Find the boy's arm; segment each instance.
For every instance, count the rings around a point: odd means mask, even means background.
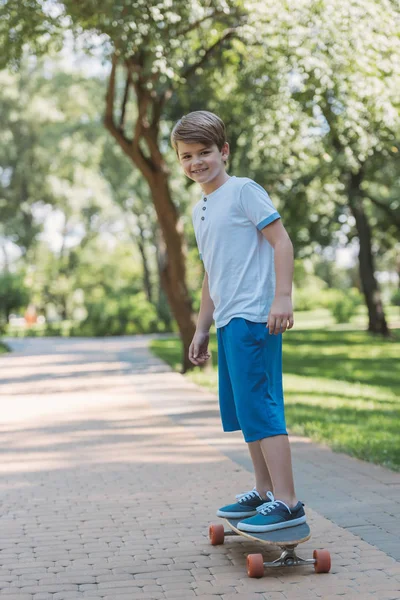
[[[203,332],[209,332],[211,326],[213,321],[214,305],[209,292],[208,275],[206,271],[205,274],[202,286],[202,293],[201,300],[200,309],[197,322],[196,331]]]
[[[214,305],[209,292],[208,276],[206,272],[205,274],[202,287],[202,294],[200,307],[195,334],[189,349],[189,358],[192,363],[196,365],[201,365],[209,359],[211,355],[208,350],[209,336],[209,332],[213,319]]]
[[[268,318],[268,327],[270,333],[278,334],[292,328],[294,323],[293,316],[292,299],[291,301],[294,264],[293,257],[293,246],[289,237],[279,218],[277,220],[263,228],[261,232],[274,249],[274,256],[276,280],[276,284],[275,297]]]

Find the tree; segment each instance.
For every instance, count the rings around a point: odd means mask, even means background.
[[[384,165],[391,164],[387,172],[394,173],[398,159],[398,112],[399,66],[395,59],[399,49],[397,8],[388,0],[378,6],[373,2],[323,0],[317,3],[305,0],[294,7],[286,3],[246,2],[247,15],[240,0],[223,3],[213,0],[205,7],[195,0],[186,3],[165,1],[150,3],[139,0],[131,6],[121,1],[103,3],[101,15],[92,1],[67,0],[50,11],[39,2],[7,0],[4,4],[12,16],[3,24],[3,37],[7,42],[2,56],[7,63],[17,63],[23,44],[32,40],[34,51],[46,50],[50,39],[59,40],[61,31],[72,28],[80,40],[85,39],[87,47],[103,44],[112,66],[106,100],[105,125],[147,182],[166,246],[166,259],[161,278],[184,340],[185,367],[194,324],[186,280],[182,219],[171,196],[169,166],[166,159],[167,125],[184,111],[203,107],[217,110],[226,121],[232,134],[232,163],[238,173],[253,176],[277,197],[299,256],[330,242],[341,225],[336,217],[351,214],[360,243],[360,272],[369,315],[369,330],[385,333],[386,325],[374,271],[374,238],[379,240],[371,226],[371,204],[375,204],[374,215],[383,210],[397,218],[392,203],[375,191]],[[189,85],[196,90],[196,96],[186,94]]]
[[[241,0],[210,0],[206,6],[197,1],[172,3],[168,0],[161,0],[150,5],[144,0],[139,0],[132,4],[122,0],[108,0],[102,3],[102,11],[93,0],[67,0],[50,9],[38,2],[19,2],[6,0],[2,7],[11,15],[0,34],[5,42],[5,61],[17,61],[25,43],[32,42],[37,53],[42,39],[47,51],[49,31],[57,38],[64,28],[72,28],[81,39],[86,36],[89,46],[96,37],[103,40],[105,49],[111,60],[111,72],[107,91],[104,124],[111,134],[145,179],[149,187],[166,247],[165,261],[162,266],[161,279],[183,341],[183,369],[193,368],[187,356],[195,327],[192,306],[186,283],[185,260],[186,249],[179,214],[171,196],[168,168],[161,147],[161,124],[165,106],[180,86],[188,86],[194,74],[201,69],[206,70],[215,55],[220,57],[243,21],[244,13]],[[123,89],[118,89],[118,70],[125,75]]]
[[[38,202],[51,203],[54,199],[48,184],[47,178],[42,175],[50,169],[51,158],[50,154],[44,154],[40,137],[40,131],[48,118],[46,113],[38,115],[38,106],[32,106],[30,101],[38,81],[32,76],[32,70],[24,65],[21,69],[21,74],[17,77],[5,71],[0,72],[0,112],[2,116],[2,143],[0,147],[0,241],[4,254],[6,268],[8,263],[6,246],[9,242],[16,244],[23,254],[31,246],[40,230],[40,225],[34,217],[34,207]]]
[[[288,34],[298,49],[291,53],[291,65],[299,80],[295,96],[307,112],[319,117],[325,150],[329,159],[330,169],[342,188],[342,198],[354,218],[360,248],[359,255],[360,278],[369,316],[369,331],[386,335],[388,331],[374,266],[373,235],[366,205],[366,190],[379,176],[381,165],[398,160],[400,122],[398,108],[398,91],[400,84],[400,67],[397,59],[400,49],[398,22],[399,13],[391,2],[385,1],[378,5],[372,1],[360,3],[356,0],[335,2],[325,1],[313,6],[313,15],[308,14],[299,7],[295,27],[290,27]],[[297,25],[305,22],[309,23],[307,30]],[[382,29],[385,33],[383,44]],[[379,18],[379,27],[375,26]]]
[[[0,274],[0,330],[5,323],[7,323],[10,315],[13,311],[17,311],[27,305],[29,300],[29,294],[23,280],[23,273],[14,273],[6,272]]]
[[[138,248],[142,260],[143,272],[143,286],[148,302],[154,304],[159,318],[165,325],[168,332],[172,327],[172,316],[161,283],[162,262],[164,262],[165,248],[154,208],[148,187],[138,171],[132,170],[131,163],[118,146],[108,141],[105,146],[101,166],[102,172],[110,183],[114,200],[121,208],[125,216],[126,229],[131,240]],[[180,210],[185,208],[180,201],[180,197],[175,197],[175,202]]]
[[[378,209],[387,215],[384,232],[392,231],[399,218],[395,188],[382,199],[382,171],[391,174],[385,185],[395,185],[399,162],[399,140],[400,128],[398,91],[400,84],[398,9],[388,0],[379,4],[354,0],[310,2],[306,0],[293,7],[287,3],[262,3],[249,26],[254,30],[248,42],[249,58],[239,76],[250,83],[245,88],[247,106],[251,106],[251,122],[257,125],[256,142],[250,148],[244,144],[239,160],[258,170],[257,179],[264,182],[282,200],[284,216],[297,248],[311,250],[311,239],[325,245],[340,226],[337,221],[339,215],[351,215],[360,247],[359,259],[360,277],[369,315],[369,331],[386,335],[388,331],[374,265],[377,242],[383,236],[373,230]],[[393,237],[385,235],[386,243],[393,242]]]

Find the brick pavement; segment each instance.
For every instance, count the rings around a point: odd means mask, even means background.
[[[227,441],[219,434],[213,401],[202,396],[202,410],[185,403],[185,380],[148,355],[144,337],[100,340],[32,340],[15,345],[22,352],[0,358],[1,437],[0,490],[0,598],[27,600],[107,599],[111,600],[158,599],[288,600],[305,598],[398,600],[400,596],[400,564],[382,551],[308,507],[307,513],[314,537],[299,547],[299,555],[309,556],[314,548],[329,548],[333,564],[331,574],[315,575],[311,567],[269,571],[262,580],[249,580],[245,571],[245,553],[260,551],[258,546],[241,539],[228,539],[223,546],[211,547],[207,538],[207,527],[215,508],[252,484],[248,470],[228,456],[238,436]],[[267,561],[276,557],[277,552],[265,552]],[[187,412],[187,421],[176,416]],[[180,407],[173,402],[180,394]]]

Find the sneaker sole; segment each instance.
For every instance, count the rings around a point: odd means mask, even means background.
[[[264,526],[260,525],[260,526],[242,523],[238,523],[237,528],[241,531],[258,533],[262,533],[296,526],[302,524],[306,522],[306,515],[297,519],[286,521],[282,523],[277,523],[269,525]]]
[[[251,517],[256,515],[259,513],[255,510],[256,511],[250,511],[241,513],[235,512],[226,512],[219,510],[217,510],[216,515],[220,517],[227,518],[233,518],[231,519],[239,518],[237,519]]]

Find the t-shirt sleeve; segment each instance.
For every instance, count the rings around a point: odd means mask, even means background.
[[[250,181],[244,185],[241,191],[240,200],[241,207],[248,218],[257,228],[260,232],[267,225],[280,218],[280,214],[276,210],[267,192],[259,185],[253,181]]]

